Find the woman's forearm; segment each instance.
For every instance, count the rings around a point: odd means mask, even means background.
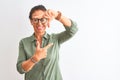
[[[61,16],[60,15],[60,19],[57,20],[60,21],[64,26],[69,27],[71,26],[71,20],[63,15],[62,14],[61,12],[59,13],[58,11],[58,16],[60,14]]]
[[[30,71],[35,64],[35,63],[30,60],[32,59],[29,59],[27,60],[22,63],[22,67],[25,72],[26,72]]]

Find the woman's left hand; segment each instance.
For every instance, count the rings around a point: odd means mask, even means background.
[[[47,24],[49,28],[50,26],[50,22],[57,17],[58,13],[59,12],[49,9],[45,12],[44,17],[48,19],[48,24]]]

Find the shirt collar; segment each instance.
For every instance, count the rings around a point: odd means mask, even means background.
[[[49,38],[49,34],[47,34],[46,31],[43,37],[43,38],[48,39]],[[31,38],[31,41],[35,41],[36,39],[34,33],[33,34],[30,38]]]

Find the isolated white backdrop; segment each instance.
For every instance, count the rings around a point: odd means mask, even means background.
[[[28,17],[29,12],[32,7],[39,4],[43,4],[44,5],[48,8],[56,10],[60,10],[64,15],[69,17],[76,21],[78,25],[79,30],[77,34],[70,40],[65,43],[61,46],[60,55],[60,66],[61,70],[64,80],[120,80],[120,27],[120,4],[119,0],[0,0],[0,79],[3,80],[24,80],[23,75],[19,74],[16,70],[16,63],[18,55],[18,44],[20,39],[24,37],[26,37],[32,35],[33,31],[32,27],[30,24]],[[54,32],[58,32],[64,30],[62,26],[59,22],[55,21],[54,20],[51,24],[51,28],[46,30],[50,33]]]

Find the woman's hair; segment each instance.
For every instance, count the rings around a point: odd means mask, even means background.
[[[35,11],[40,10],[44,11],[48,10],[44,7],[46,6],[40,5],[36,5],[38,6],[34,6],[31,10],[29,14],[29,19],[32,19],[32,15]]]

